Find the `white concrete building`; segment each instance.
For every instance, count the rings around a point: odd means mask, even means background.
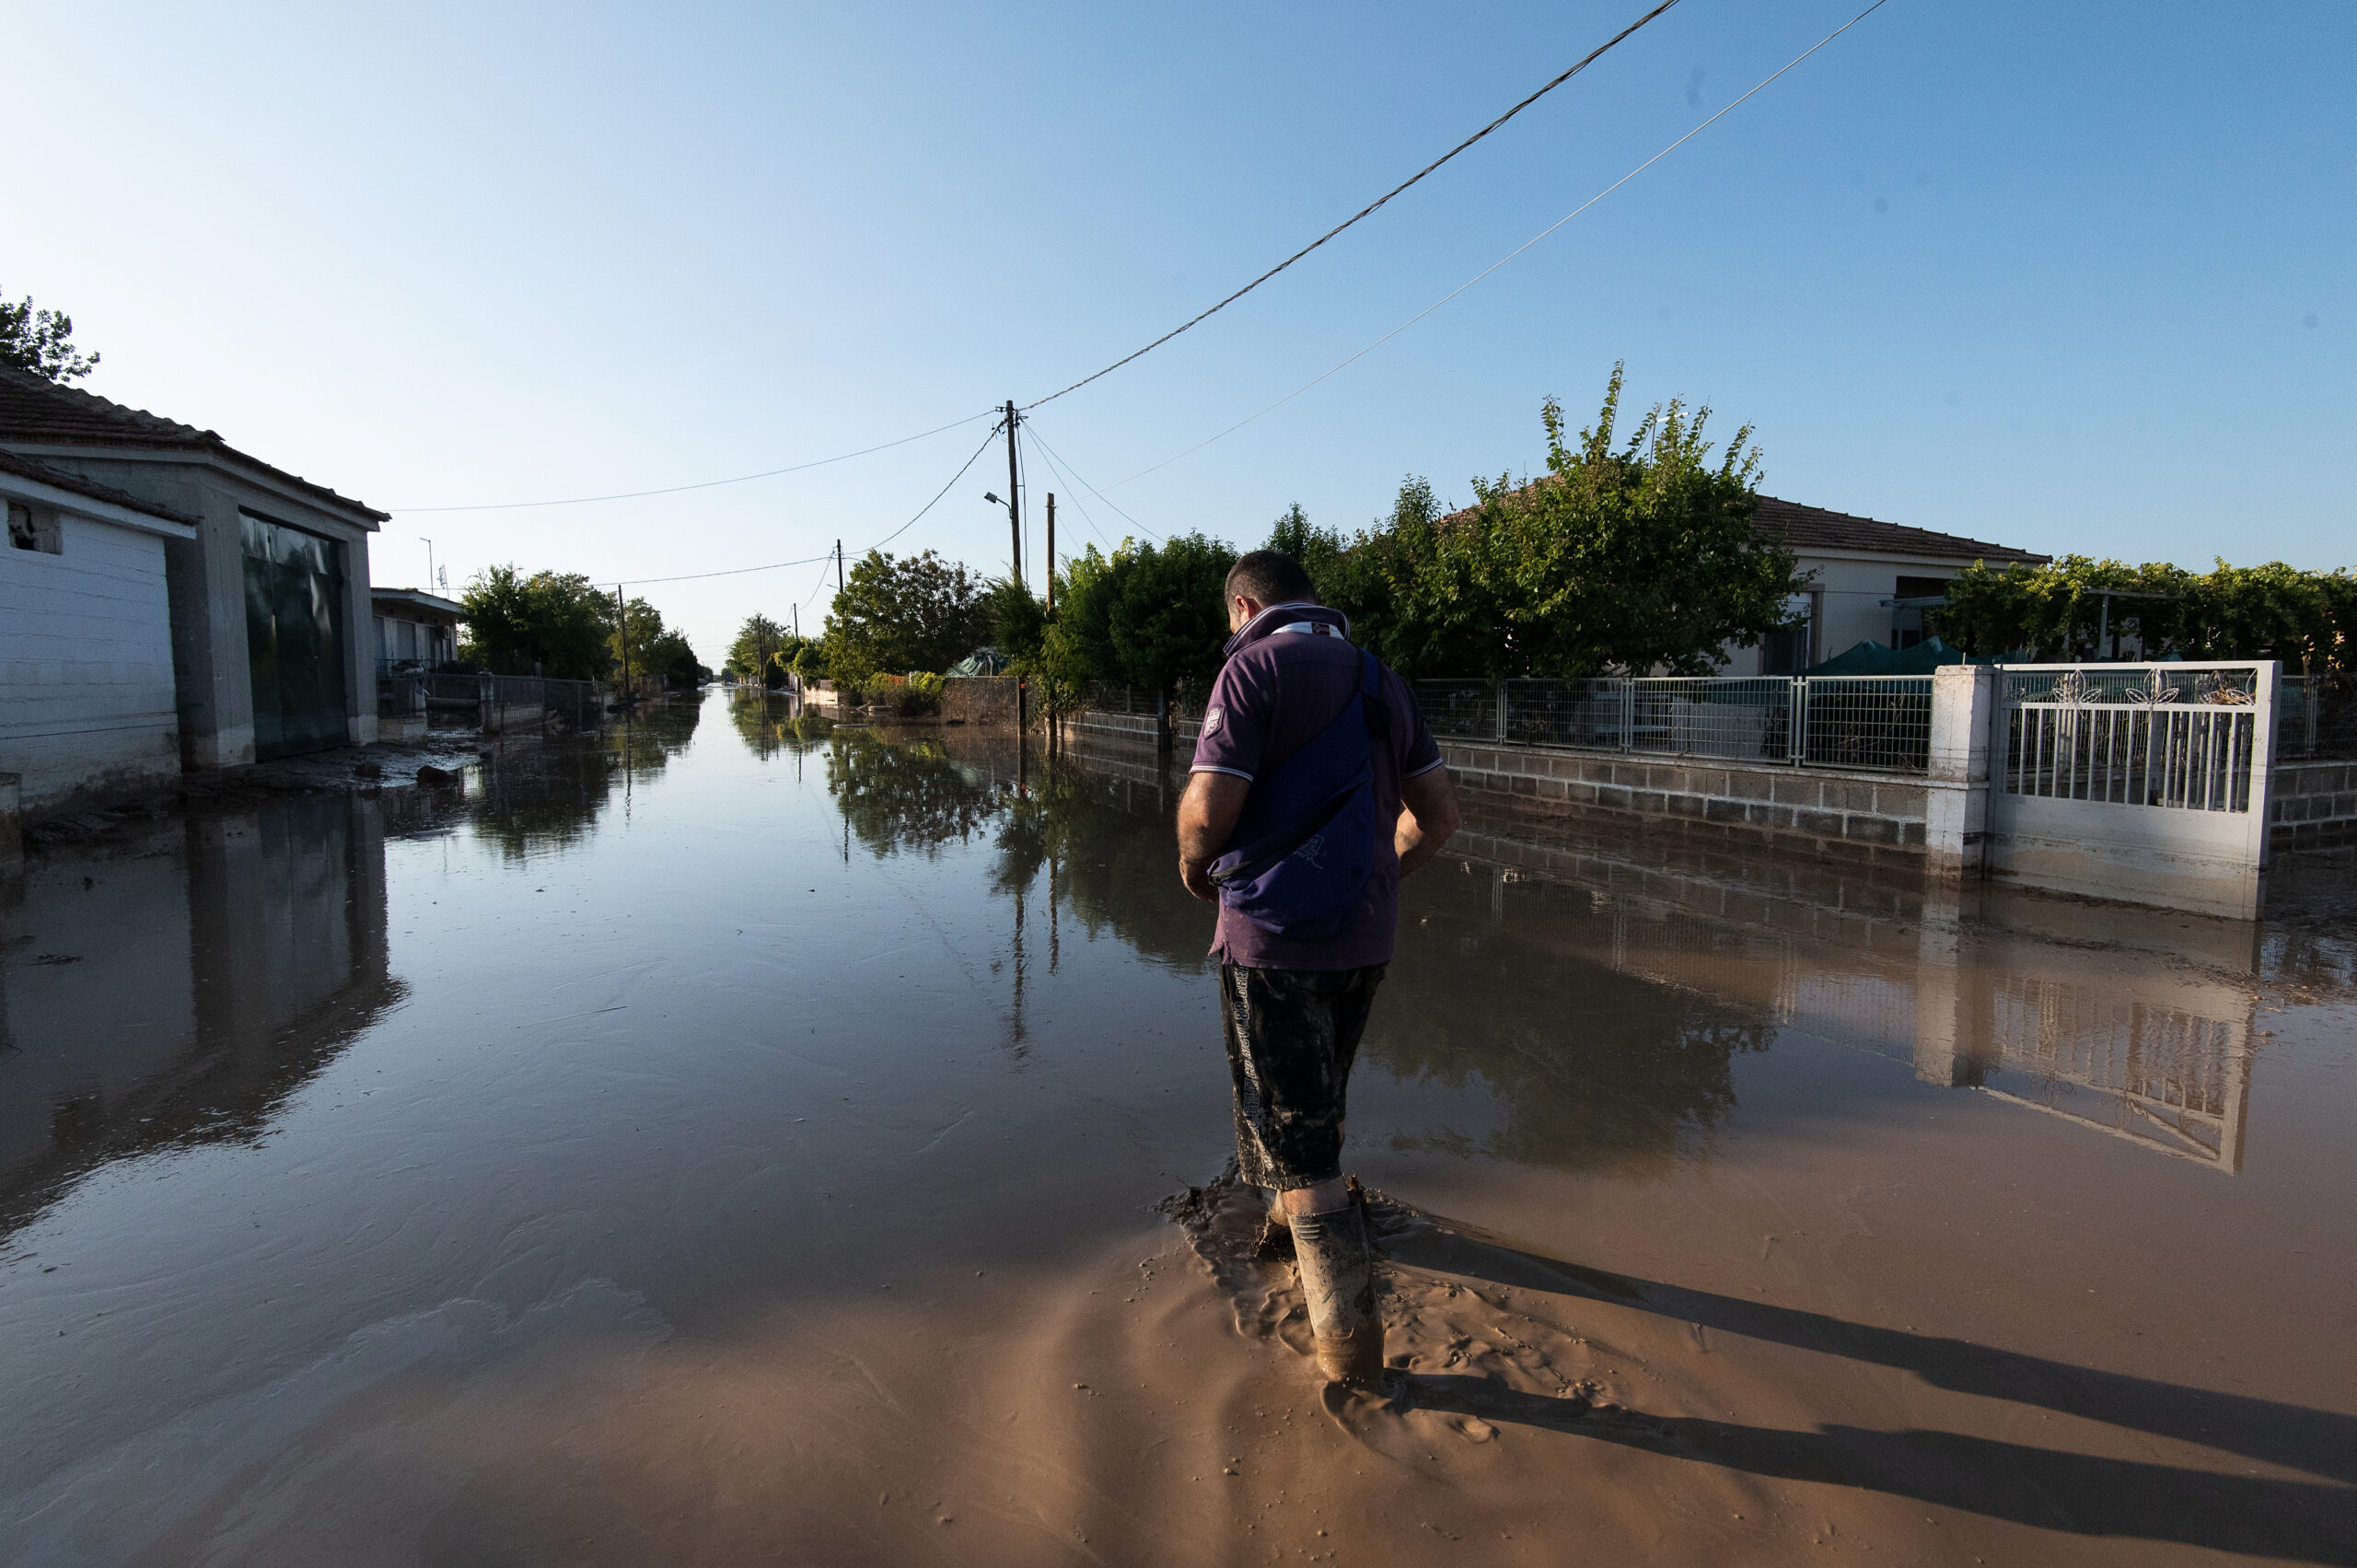
[[[181,764],[202,770],[232,767],[275,756],[376,740],[376,646],[369,591],[368,538],[388,516],[237,450],[218,436],[12,369],[0,369],[0,448],[194,520],[192,534],[164,540]]]
[[[414,588],[371,588],[376,631],[376,651],[379,674],[435,669],[456,659],[457,629],[466,616],[463,604]]]
[[[0,775],[17,774],[19,807],[27,816],[44,816],[169,785],[180,772],[180,756],[167,573],[167,547],[194,540],[198,518],[42,463],[0,452],[0,498],[5,500],[8,537],[0,552]]]
[[[1755,530],[1792,550],[1811,587],[1791,601],[1795,621],[1793,631],[1765,638],[1756,649],[1731,648],[1724,675],[1792,675],[1868,640],[1896,648],[1912,645],[1923,638],[1922,605],[1903,602],[1942,597],[1945,582],[1978,562],[2043,563],[2050,557],[2018,549],[1759,496],[1753,520]]]

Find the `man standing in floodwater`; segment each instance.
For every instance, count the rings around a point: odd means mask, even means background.
[[[1215,941],[1242,1179],[1273,1191],[1290,1227],[1322,1374],[1353,1386],[1376,1383],[1385,1364],[1365,1216],[1341,1167],[1347,1081],[1376,990],[1395,948],[1399,878],[1429,860],[1457,828],[1459,816],[1440,753],[1412,695],[1398,675],[1350,642],[1347,618],[1314,603],[1307,574],[1290,556],[1263,549],[1239,559],[1225,582],[1232,637],[1207,706],[1177,824],[1181,879],[1194,896],[1220,903]]]

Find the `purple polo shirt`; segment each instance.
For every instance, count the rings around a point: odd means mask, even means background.
[[[1226,660],[1208,699],[1190,771],[1222,772],[1251,781],[1264,775],[1340,717],[1363,679],[1359,650],[1347,640],[1347,618],[1322,606],[1293,604],[1266,609],[1229,641]],[[1399,873],[1393,835],[1401,807],[1400,782],[1442,765],[1440,751],[1406,682],[1386,667],[1382,691],[1391,713],[1389,743],[1372,745],[1378,825],[1374,873],[1360,908],[1333,937],[1312,942],[1274,935],[1221,904],[1213,954],[1226,962],[1251,968],[1330,971],[1387,963],[1394,953]]]

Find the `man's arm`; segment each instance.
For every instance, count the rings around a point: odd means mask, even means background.
[[[1251,781],[1227,773],[1207,771],[1193,772],[1178,808],[1178,833],[1181,881],[1195,897],[1209,901],[1216,899],[1216,891],[1207,876],[1210,865],[1226,847],[1251,786]]]
[[[1459,828],[1461,818],[1446,766],[1431,768],[1401,783],[1403,808],[1395,830],[1395,846],[1403,877],[1431,859]]]

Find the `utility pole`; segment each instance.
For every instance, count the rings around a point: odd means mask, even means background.
[[[1046,496],[1045,527],[1046,565],[1046,610],[1051,615],[1054,608],[1055,538],[1055,495],[1051,491]]]
[[[626,711],[632,697],[624,586],[619,583],[616,589],[618,640],[621,657],[621,679]]]
[[[843,562],[842,541],[839,539],[837,542],[836,554],[838,572],[838,587],[839,596],[844,591]]]
[[[1023,581],[1020,494],[1016,441],[1017,412],[1010,398],[1004,406],[1009,478],[1009,503],[1014,580],[1019,584]]]
[[[427,576],[427,592],[433,592],[436,585],[434,562],[433,542],[431,539],[424,536],[418,536],[426,546],[429,559],[429,569]]]

